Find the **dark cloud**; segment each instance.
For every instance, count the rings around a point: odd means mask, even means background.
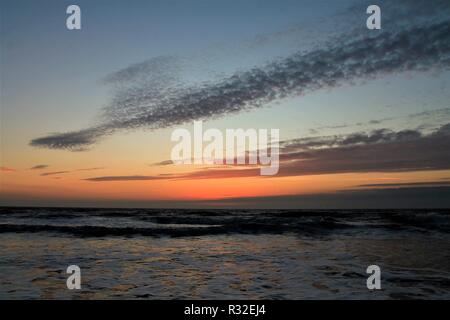
[[[73,151],[81,151],[85,150],[88,146],[93,144],[99,140],[103,136],[112,133],[112,129],[105,126],[100,126],[83,130],[64,133],[57,133],[49,135],[45,137],[34,139],[29,143],[33,146],[42,147],[46,147],[52,149],[69,149]]]
[[[411,118],[420,118],[439,117],[443,117],[448,118],[450,115],[450,108],[442,108],[440,109],[428,110],[421,112],[409,115],[408,117]]]
[[[97,142],[102,137],[113,133],[117,130],[132,129],[143,127],[155,129],[177,125],[199,119],[209,119],[264,106],[269,102],[291,96],[299,96],[318,90],[337,87],[357,81],[363,81],[388,74],[410,71],[446,70],[450,65],[450,21],[441,17],[433,21],[429,17],[435,11],[422,15],[428,19],[411,20],[401,28],[372,33],[369,38],[348,36],[333,40],[310,52],[299,52],[248,71],[238,72],[231,76],[218,81],[208,82],[192,87],[175,82],[174,71],[170,71],[174,63],[173,59],[161,58],[134,65],[111,76],[104,81],[114,84],[117,88],[111,105],[104,110],[101,124],[83,130],[51,135],[32,140],[30,145],[58,149],[83,150]],[[149,77],[150,70],[156,70],[157,77]],[[446,11],[450,5],[436,1],[440,5],[446,5]]]
[[[50,167],[47,165],[42,164],[40,165],[36,165],[30,168],[30,170],[37,170],[44,169]]]
[[[87,181],[98,182],[102,182],[121,181],[139,181],[154,180],[158,180],[165,179],[165,177],[157,176],[150,176],[136,175],[132,175],[130,176],[108,176],[94,177],[83,179],[83,180]]]
[[[110,74],[103,79],[104,83],[111,84],[120,88],[125,88],[129,85],[134,86],[137,82],[142,85],[144,85],[150,90],[154,87],[158,91],[167,87],[167,85],[177,81],[176,76],[181,65],[180,59],[173,56],[161,56],[149,59],[145,61],[133,64],[125,68]]]
[[[388,129],[378,129],[370,132],[359,132],[346,135],[321,136],[295,139],[281,142],[281,146],[284,153],[299,151],[336,147],[352,146],[366,144],[372,144],[384,142],[392,142],[406,140],[417,139],[423,136],[421,132],[414,130],[404,130],[396,132]]]
[[[444,125],[433,133],[424,135],[417,131],[409,130],[394,132],[386,129],[376,130],[370,133],[359,133],[348,135],[299,139],[288,141],[284,141],[280,149],[280,168],[278,174],[274,176],[269,176],[265,178],[274,178],[278,177],[361,172],[400,172],[426,170],[450,170],[450,125]],[[236,166],[232,168],[211,170],[201,170],[186,174],[177,176],[178,179],[211,179],[222,178],[251,177],[260,176],[259,168],[238,168]]]
[[[447,124],[442,126],[436,133],[436,135],[441,136],[446,136],[450,135],[450,123]]]
[[[72,171],[53,171],[55,172],[50,172],[42,173],[41,176],[50,176],[54,175],[63,174],[69,173]]]
[[[367,184],[359,185],[358,187],[366,188],[367,187],[393,187],[391,188],[398,187],[405,187],[426,186],[437,186],[450,185],[450,181],[445,181],[439,180],[441,181],[437,181],[417,182],[395,183],[383,183]]]
[[[88,171],[92,171],[104,169],[104,167],[94,167],[90,168],[83,168],[72,170],[57,171],[51,172],[46,172],[41,174],[41,176],[50,176],[54,175],[71,173],[76,172]]]
[[[76,171],[93,171],[98,170],[105,169],[105,167],[94,167],[90,168],[84,168],[73,170]]]
[[[173,161],[171,160],[166,160],[159,162],[158,162],[150,165],[153,166],[161,166],[172,165],[173,163]]]
[[[315,134],[319,133],[322,129],[344,129],[353,127],[357,127],[375,125],[379,125],[386,122],[394,120],[405,120],[410,121],[413,119],[417,119],[424,120],[428,119],[437,121],[436,120],[444,120],[442,119],[450,120],[450,108],[440,108],[407,115],[407,116],[392,117],[388,117],[377,119],[373,119],[366,122],[350,123],[346,123],[331,125],[321,126],[310,129],[311,134]]]

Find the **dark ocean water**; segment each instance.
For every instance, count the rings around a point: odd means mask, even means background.
[[[450,210],[227,210],[133,209],[5,208],[0,208],[0,299],[207,299],[450,299]],[[75,264],[81,268],[82,290],[68,290],[66,286],[66,267]],[[374,264],[381,268],[381,290],[369,291],[366,286],[366,267]]]

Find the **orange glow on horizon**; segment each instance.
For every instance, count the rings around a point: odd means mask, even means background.
[[[450,171],[430,171],[387,173],[355,173],[281,177],[257,177],[209,179],[183,179],[128,181],[103,181],[99,182],[82,180],[89,176],[115,176],[112,172],[105,172],[93,174],[80,171],[60,175],[42,176],[29,170],[14,172],[0,173],[1,181],[1,193],[5,196],[20,196],[33,199],[91,199],[141,201],[172,201],[179,200],[194,201],[252,197],[261,197],[285,195],[331,193],[341,190],[352,189],[365,184],[419,182],[439,180],[444,176],[449,176]]]

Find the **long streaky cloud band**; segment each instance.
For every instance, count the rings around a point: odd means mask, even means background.
[[[378,130],[368,133],[358,133],[332,137],[319,137],[312,139],[307,138],[284,141],[280,151],[280,169],[277,175],[265,178],[348,173],[387,172],[404,172],[438,170],[450,170],[450,123],[429,134],[424,134],[418,131],[408,130],[393,132],[386,129]],[[215,167],[211,169],[203,169],[186,173],[163,176],[118,176],[94,177],[83,180],[94,181],[119,181],[164,179],[169,180],[184,180],[260,177],[260,167],[252,167],[235,165],[224,167]],[[375,187],[378,185],[365,185],[365,187]],[[444,179],[439,185],[446,185]],[[431,183],[423,182],[424,186]]]
[[[104,176],[88,178],[84,179],[85,181],[98,182],[102,182],[121,181],[139,181],[158,180],[165,179],[165,177],[161,176],[150,176],[136,175],[132,175],[130,176]]]

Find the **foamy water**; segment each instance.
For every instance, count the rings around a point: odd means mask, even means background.
[[[444,210],[356,211],[236,211],[223,210],[207,211],[184,210],[50,209],[14,209],[2,208],[0,215],[0,298],[5,299],[112,299],[116,298],[135,299],[390,299],[418,298],[423,299],[450,299],[450,214]],[[366,267],[373,264],[379,265],[382,272],[382,290],[371,291],[366,288]],[[82,273],[82,290],[72,291],[66,288],[66,267],[73,264],[79,265]]]

